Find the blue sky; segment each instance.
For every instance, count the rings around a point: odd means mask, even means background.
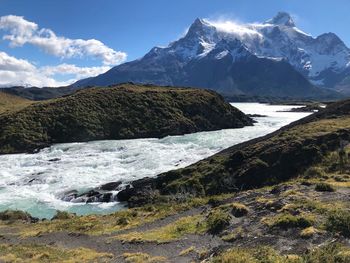
[[[33,32],[34,36],[47,36],[48,32],[37,33],[44,28],[49,29],[58,37],[62,37],[59,43],[64,45],[67,39],[74,42],[70,43],[77,49],[79,54],[60,50],[52,50],[53,46],[35,42],[40,40],[35,39],[22,43],[20,38],[13,40],[2,38],[6,35],[13,35],[9,30],[8,23],[1,27],[0,23],[0,53],[0,72],[2,68],[1,60],[18,59],[25,60],[37,70],[48,75],[47,80],[34,79],[32,85],[42,82],[46,84],[56,84],[48,79],[67,81],[98,73],[124,61],[132,60],[142,56],[155,45],[165,45],[181,36],[196,17],[214,19],[223,18],[243,22],[262,22],[272,17],[279,11],[286,11],[294,16],[297,26],[304,31],[315,36],[327,32],[334,32],[350,47],[350,36],[348,27],[350,20],[348,13],[350,9],[350,0],[266,0],[262,1],[254,0],[178,0],[174,1],[158,0],[130,0],[126,1],[106,0],[97,1],[91,0],[0,0],[0,17],[11,15],[24,17],[25,21],[35,23],[37,27]],[[87,40],[96,39],[99,43],[75,41],[77,39]],[[15,73],[24,79],[22,83],[30,82],[31,78]],[[72,69],[72,74],[60,74],[64,70]],[[96,52],[99,45],[103,45],[103,52]],[[58,69],[53,67],[63,64],[67,66]],[[10,81],[12,75],[6,74]]]

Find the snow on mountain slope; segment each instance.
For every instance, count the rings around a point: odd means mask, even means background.
[[[239,94],[247,92],[247,87],[258,86],[259,95],[278,93],[279,96],[283,93],[277,90],[279,86],[290,94],[292,89],[298,89],[297,85],[303,87],[307,96],[316,91],[306,82],[310,81],[315,85],[330,88],[335,88],[342,82],[341,90],[346,90],[348,81],[342,80],[350,75],[350,49],[333,33],[324,34],[315,38],[297,28],[292,18],[288,13],[280,12],[273,18],[263,23],[240,24],[230,21],[213,21],[205,19],[196,19],[189,29],[185,36],[171,43],[166,47],[155,47],[142,58],[115,67],[107,72],[89,80],[78,81],[72,87],[80,87],[88,85],[109,85],[123,82],[150,83],[158,85],[171,85],[178,86],[185,85],[209,88],[231,94],[235,93]],[[277,79],[273,76],[272,71],[280,68],[273,63],[289,63],[292,67],[283,66],[285,75],[292,75],[296,78],[288,83],[283,82],[287,78]],[[257,75],[253,83],[250,79],[253,73]],[[245,72],[239,70],[237,63],[241,65]],[[298,71],[301,76],[296,75],[293,70]],[[249,79],[243,81],[242,75]],[[221,68],[221,72],[217,72],[217,68]],[[202,76],[206,81],[199,80]],[[268,92],[269,86],[274,87]],[[270,73],[264,75],[264,71]],[[303,76],[306,80],[302,80]]]
[[[314,83],[318,85],[324,84],[324,79],[319,77],[323,71],[330,70],[336,73],[340,73],[350,66],[350,50],[335,34],[331,33],[324,34],[315,38],[308,34],[297,28],[291,16],[286,13],[280,12],[273,18],[268,20],[264,23],[246,24],[239,24],[228,21],[221,22],[198,19],[193,23],[185,37],[172,43],[161,51],[164,53],[171,53],[180,57],[185,61],[206,56],[222,39],[229,40],[238,39],[256,56],[273,59],[285,59],[295,68],[306,76]]]

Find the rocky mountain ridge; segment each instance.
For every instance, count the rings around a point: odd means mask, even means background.
[[[153,83],[158,85],[191,86],[214,89],[225,95],[237,95],[242,94],[268,96],[283,96],[306,97],[330,95],[328,89],[338,90],[347,93],[350,59],[350,50],[335,34],[331,33],[322,34],[316,38],[297,28],[292,18],[288,13],[280,12],[273,18],[263,23],[247,24],[238,24],[228,21],[218,22],[201,19],[196,19],[189,29],[185,36],[171,43],[166,47],[155,47],[142,58],[115,67],[105,73],[95,77],[76,82],[72,87],[80,87],[88,85],[106,85],[130,81],[137,83]],[[284,72],[279,72],[278,67],[287,67],[285,63],[292,66]],[[282,76],[283,80],[274,78],[269,72]],[[248,66],[244,70],[240,70],[242,63]],[[292,79],[283,79],[289,75],[294,75]],[[315,85],[326,89],[316,89],[311,84]],[[255,86],[255,91],[250,87]]]

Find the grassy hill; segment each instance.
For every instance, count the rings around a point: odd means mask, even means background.
[[[219,194],[270,185],[282,182],[292,178],[303,172],[312,165],[322,160],[323,156],[338,149],[341,141],[350,141],[350,99],[332,104],[326,109],[289,125],[269,135],[236,145],[208,158],[188,167],[162,174],[155,179],[146,179],[133,182],[134,188],[130,189],[133,200],[144,197],[142,190],[146,185],[164,195],[176,196],[185,193],[196,196]],[[119,193],[122,199],[129,197],[127,193]],[[137,184],[142,185],[142,189],[138,193]]]
[[[29,105],[34,102],[27,99],[22,98],[17,96],[2,92],[0,92],[0,115],[4,113],[14,111],[19,110]]]
[[[151,86],[144,86],[129,84],[124,84],[115,87],[103,88],[91,88],[82,90],[70,95],[33,104],[18,111],[0,116],[0,154],[22,152],[29,152],[39,148],[45,147],[53,143],[77,142],[106,139],[131,139],[136,138],[159,137],[228,128],[237,128],[252,124],[252,120],[241,112],[225,102],[223,98],[214,92],[200,89],[178,88],[163,88]]]

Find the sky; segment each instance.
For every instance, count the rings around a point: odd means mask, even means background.
[[[172,41],[176,40],[182,36],[197,17],[213,20],[227,20],[243,23],[263,22],[274,16],[280,11],[288,12],[293,16],[298,28],[316,37],[322,33],[331,32],[335,33],[344,41],[346,45],[350,47],[350,33],[348,27],[350,23],[350,0],[200,0],[178,0],[174,1],[160,0],[100,0],[0,0],[0,86],[21,85],[46,86],[56,86],[67,85],[79,79],[101,74],[116,65],[142,57],[146,53],[154,46],[166,46]]]

